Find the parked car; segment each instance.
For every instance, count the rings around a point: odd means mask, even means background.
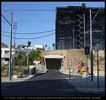
[[[29,75],[33,75],[36,74],[36,66],[33,62],[29,67]]]

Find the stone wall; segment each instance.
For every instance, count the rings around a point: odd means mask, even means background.
[[[66,74],[70,73],[69,72],[69,67],[70,69],[72,74],[76,74],[77,72],[76,65],[80,62],[78,61],[82,61],[86,64],[87,59],[86,61],[86,55],[84,54],[84,50],[82,49],[69,49],[67,50],[58,50],[44,51],[41,52],[41,57],[43,57],[47,55],[63,55],[64,57],[64,59],[62,61],[62,65],[60,71]]]

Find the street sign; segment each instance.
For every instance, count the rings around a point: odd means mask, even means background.
[[[90,52],[90,48],[89,47],[85,47],[85,53],[87,56]]]

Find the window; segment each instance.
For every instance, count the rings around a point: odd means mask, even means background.
[[[10,51],[5,51],[5,54],[8,54],[9,52]]]

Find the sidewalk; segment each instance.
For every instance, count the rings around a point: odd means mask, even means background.
[[[24,76],[24,78],[15,78],[17,79],[13,78],[12,77],[12,81],[11,79],[10,81],[8,77],[1,78],[1,82],[20,82],[25,81],[33,77],[34,76],[36,75],[27,75],[29,76]],[[48,70],[47,69],[45,70],[39,71],[35,74],[38,75],[43,74],[47,72]]]
[[[68,78],[68,80],[79,92],[90,93],[104,94],[105,92],[105,77],[102,76],[102,78],[100,75],[99,80],[99,88],[97,88],[97,76],[94,76],[93,80],[92,82],[90,78],[82,78],[82,76],[76,76],[72,75],[69,80]]]
[[[1,82],[19,82],[24,81],[34,76],[35,75],[28,75],[30,76],[26,76],[23,78],[15,78],[17,79],[12,78],[12,80],[8,80],[10,79],[7,77],[1,79]]]

